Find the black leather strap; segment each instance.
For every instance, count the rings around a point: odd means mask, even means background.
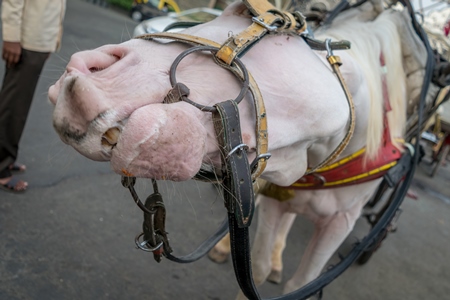
[[[190,263],[196,261],[204,256],[224,237],[228,231],[228,221],[226,217],[220,226],[214,234],[207,239],[195,250],[191,253],[187,255],[179,257],[175,256],[170,253],[164,253],[165,257],[170,260],[179,263]]]
[[[327,50],[326,43],[326,41],[318,40],[306,35],[301,35],[301,36],[306,42],[310,47],[310,48],[314,50],[325,51]],[[341,40],[343,41],[330,42],[329,46],[331,50],[345,50],[350,49],[351,45],[350,41],[345,40]]]
[[[222,160],[222,169],[224,189],[224,195],[225,205],[230,213],[234,213],[237,224],[241,228],[250,226],[255,207],[254,195],[250,169],[247,157],[246,148],[242,141],[239,114],[237,105],[234,101],[231,100],[215,104],[216,112],[213,112],[213,121],[221,152]]]
[[[242,291],[247,298],[252,300],[257,299],[261,299],[255,286],[253,279],[251,262],[250,245],[248,227],[240,228],[236,222],[234,214],[230,213],[228,214],[229,222],[230,241],[231,247],[231,252],[235,276]]]
[[[259,295],[254,284],[252,274],[249,235],[248,230],[253,214],[255,208],[253,186],[245,146],[242,142],[238,109],[237,104],[233,101],[229,100],[215,105],[216,110],[213,114],[214,127],[217,135],[222,157],[222,173],[224,177],[223,185],[225,205],[228,211],[228,219],[230,235],[232,259],[236,278],[241,289],[245,296],[249,299],[260,299]]]

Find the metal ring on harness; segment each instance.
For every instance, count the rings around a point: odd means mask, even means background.
[[[148,240],[141,242],[140,243],[140,239],[143,235],[144,237],[144,233],[141,233],[136,236],[135,241],[137,248],[147,252],[153,252],[157,250],[163,246],[163,242],[162,241],[157,245],[154,247],[150,248],[145,245],[148,245]]]
[[[208,51],[215,55],[219,50],[218,48],[211,46],[196,46],[185,51],[180,54],[174,61],[170,69],[170,82],[173,88],[177,84],[176,77],[176,69],[181,60],[191,53],[203,51]],[[249,87],[249,76],[247,70],[242,62],[236,57],[232,64],[232,67],[237,68],[241,71],[243,76],[242,81],[243,85],[239,94],[235,99],[236,104],[240,103],[248,91]],[[183,96],[182,100],[194,106],[203,111],[211,112],[215,112],[217,108],[210,106],[202,105],[194,102],[186,97],[188,96]],[[240,79],[235,72],[231,71]]]

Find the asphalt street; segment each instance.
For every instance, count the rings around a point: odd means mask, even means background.
[[[35,300],[112,299],[116,300],[169,299],[227,300],[234,298],[238,290],[231,262],[218,265],[205,258],[188,265],[181,265],[165,260],[158,264],[153,261],[152,255],[136,249],[133,239],[142,227],[143,214],[120,183],[120,176],[112,172],[108,163],[93,162],[83,157],[61,142],[52,127],[52,108],[47,98],[47,88],[59,78],[72,54],[78,51],[128,40],[136,23],[127,16],[111,9],[102,8],[81,0],[68,0],[63,46],[59,53],[52,55],[47,63],[38,86],[21,143],[19,162],[27,165],[28,171],[21,177],[31,183],[26,194],[17,195],[0,191],[0,300],[28,299]],[[403,212],[399,220],[397,232],[391,234],[365,266],[353,265],[324,290],[323,300],[363,299],[368,300],[397,300],[450,299],[450,163],[440,169],[435,178],[428,177],[430,166],[423,164],[418,167],[413,187],[418,196],[417,200],[406,198],[402,206]],[[194,182],[177,183],[163,182],[160,188],[167,206],[167,230],[176,255],[186,254],[211,233],[226,215],[221,198],[213,185]],[[311,230],[310,224],[298,217],[290,234],[284,257],[285,266],[283,283],[294,273]],[[338,252],[344,253],[370,229],[368,223],[362,218]],[[259,289],[265,298],[279,295],[282,289],[280,285],[266,283]],[[144,198],[151,190],[150,181],[139,180],[137,184],[138,193]],[[1,77],[4,66],[1,62]]]

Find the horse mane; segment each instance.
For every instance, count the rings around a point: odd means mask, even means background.
[[[401,40],[395,20],[398,16],[395,11],[387,10],[378,15],[373,9],[369,11],[364,11],[359,14],[351,11],[347,14],[342,14],[330,27],[317,35],[322,39],[327,37],[333,40],[349,40],[351,44],[350,54],[357,62],[363,71],[370,93],[370,109],[367,132],[366,147],[366,159],[375,159],[383,139],[384,117],[384,102],[382,82],[383,70],[380,60],[380,55],[383,54],[387,71],[385,75],[390,105],[392,109],[387,115],[391,137],[395,145],[395,138],[402,138],[405,130],[407,97],[406,88],[406,77],[402,61],[403,61],[401,44]]]

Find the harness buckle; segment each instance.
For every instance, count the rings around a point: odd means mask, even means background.
[[[262,18],[254,17],[252,17],[252,21],[258,24],[267,29],[267,30],[272,32],[277,30],[278,28],[277,26],[271,25],[266,24]]]
[[[227,154],[226,159],[227,159],[233,154],[237,151],[239,150],[240,151],[248,151],[248,146],[246,144],[242,143],[243,144],[240,144],[236,146]]]

